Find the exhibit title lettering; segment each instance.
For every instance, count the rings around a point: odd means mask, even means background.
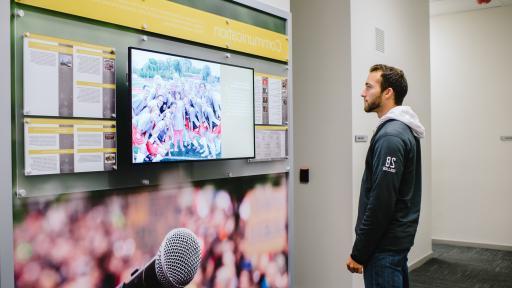
[[[239,31],[235,31],[230,28],[218,27],[217,25],[214,29],[214,33],[216,36],[226,40],[248,45],[252,46],[258,49],[260,48],[267,49],[278,52],[282,52],[282,43],[277,40],[272,40],[266,39],[256,36],[247,34]]]
[[[73,1],[51,0],[16,0],[16,2],[55,11],[115,24],[123,26],[213,46],[287,62],[288,58],[288,37],[284,34],[278,33],[217,15],[192,8],[165,0],[148,0],[144,1],[136,0],[87,0]]]

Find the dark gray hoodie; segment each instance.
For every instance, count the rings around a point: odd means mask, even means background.
[[[365,170],[362,181],[360,193],[357,223],[355,228],[356,238],[351,255],[352,259],[358,263],[364,265],[368,263],[374,253],[381,252],[409,250],[413,245],[419,219],[421,202],[421,152],[419,138],[424,136],[425,131],[414,112],[408,106],[398,106],[389,111],[381,120],[376,132],[372,138],[365,162]]]

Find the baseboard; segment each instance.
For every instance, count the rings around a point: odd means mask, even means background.
[[[409,271],[411,271],[421,266],[433,257],[433,252],[430,252],[428,253],[416,261],[408,265],[409,267]]]
[[[432,244],[439,244],[457,246],[469,247],[478,248],[490,249],[506,251],[512,251],[512,246],[506,245],[496,244],[486,243],[482,243],[470,242],[454,240],[444,239],[432,239]]]

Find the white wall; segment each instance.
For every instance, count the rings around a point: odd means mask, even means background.
[[[433,238],[447,240],[512,246],[512,142],[500,142],[500,135],[512,135],[512,97],[510,85],[511,81],[512,61],[511,55],[512,47],[512,6],[455,14],[439,16],[431,18],[432,116],[433,196]]]
[[[360,183],[368,144],[351,143],[355,134],[371,135],[377,120],[376,116],[364,113],[359,95],[369,67],[376,63],[386,63],[403,68],[406,72],[410,88],[405,104],[413,107],[427,129],[427,138],[422,140],[423,158],[423,190],[422,213],[415,245],[409,256],[411,264],[431,254],[431,213],[430,80],[429,57],[429,14],[428,1],[414,2],[404,0],[398,1],[359,0],[355,1],[327,1],[319,3],[314,1],[297,1],[290,3],[293,16],[294,132],[294,174],[302,165],[311,169],[311,183],[307,185],[294,183],[294,244],[293,282],[296,287],[349,287],[351,282],[350,275],[344,271],[344,264],[352,245]],[[382,54],[375,52],[374,31],[375,25],[386,32],[386,53]],[[281,0],[265,0],[267,4],[286,10]],[[361,276],[355,276],[354,286],[362,287]],[[329,133],[333,127],[337,128],[335,133]],[[329,144],[318,147],[317,142]]]
[[[320,287],[351,287],[352,277],[344,268],[352,245],[352,172],[351,117],[350,11],[350,0],[326,0],[322,1],[291,1],[291,10],[293,17],[293,58],[294,166],[291,173],[296,176],[294,184],[294,232],[291,236],[294,246],[292,253],[294,269],[292,277],[293,287],[303,288]],[[298,167],[310,167],[310,184],[298,184]]]
[[[421,140],[423,172],[422,203],[419,228],[416,237],[414,246],[409,255],[409,264],[413,264],[417,261],[431,254],[431,204],[430,143],[431,139],[430,118],[429,24],[429,1],[422,1],[396,0],[392,1],[370,0],[357,0],[351,1],[352,53],[352,126],[354,135],[359,134],[368,135],[368,143],[353,143],[353,225],[356,221],[360,185],[364,167],[364,162],[371,137],[376,127],[378,117],[374,113],[368,114],[364,112],[362,99],[360,95],[371,65],[381,63],[399,67],[404,70],[409,84],[409,91],[405,99],[404,104],[412,107],[419,116],[427,132],[426,138]],[[377,52],[375,48],[375,27],[384,30],[385,38],[385,53]],[[362,277],[356,275],[353,287],[362,287]]]

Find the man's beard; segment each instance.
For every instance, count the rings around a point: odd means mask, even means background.
[[[379,108],[380,108],[382,100],[381,96],[380,94],[379,97],[375,99],[371,102],[367,102],[367,106],[366,104],[364,107],[365,112],[369,113],[370,112],[374,112]]]

